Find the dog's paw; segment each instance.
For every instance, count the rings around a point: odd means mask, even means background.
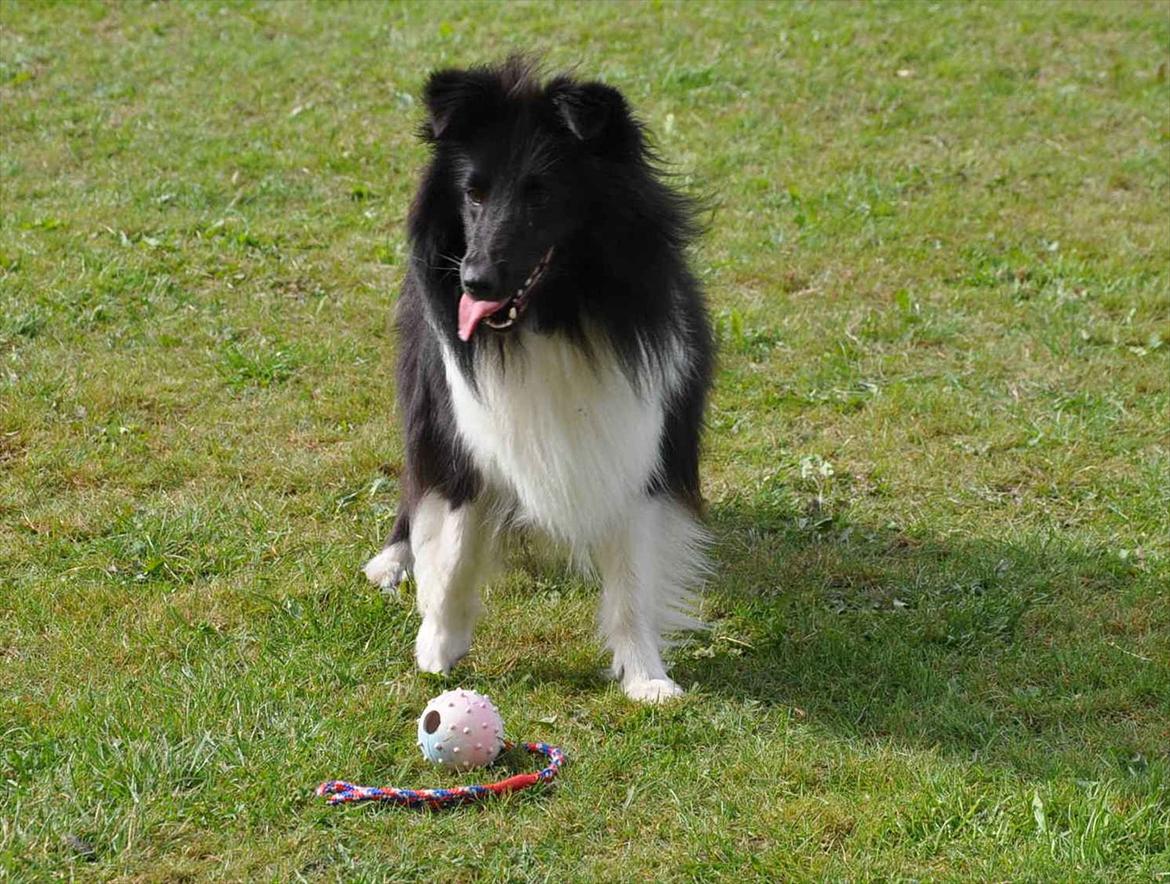
[[[363,572],[369,581],[386,593],[394,593],[400,585],[408,576],[413,563],[413,559],[408,542],[401,541],[384,549],[364,565]]]
[[[638,702],[655,704],[665,702],[683,695],[684,691],[679,685],[669,678],[650,679],[638,678],[623,682],[623,690],[629,698]]]
[[[463,632],[442,629],[429,618],[425,617],[417,635],[415,648],[417,666],[421,671],[446,675],[470,650],[471,636],[470,629]]]

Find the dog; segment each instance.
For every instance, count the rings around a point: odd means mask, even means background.
[[[414,650],[420,670],[446,674],[470,649],[474,623],[481,610],[479,588],[493,570],[503,529],[535,528],[566,547],[573,561],[603,582],[598,623],[622,689],[634,701],[659,702],[683,693],[667,673],[661,655],[671,633],[698,627],[693,605],[708,569],[699,476],[700,438],[713,369],[714,343],[702,292],[686,261],[685,248],[697,234],[695,203],[666,184],[645,132],[618,89],[561,75],[544,80],[529,61],[513,57],[498,65],[433,72],[424,89],[426,116],[421,135],[432,153],[408,215],[410,258],[395,316],[398,336],[397,396],[406,439],[400,510],[383,549],[363,567],[368,580],[387,590],[413,574],[421,623]]]

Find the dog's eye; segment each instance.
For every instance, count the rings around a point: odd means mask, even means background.
[[[487,193],[483,188],[476,186],[469,186],[466,190],[466,197],[473,205],[480,206],[486,199]]]

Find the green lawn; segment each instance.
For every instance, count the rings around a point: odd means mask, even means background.
[[[0,46],[0,877],[136,880],[382,878],[566,880],[825,879],[1170,880],[1170,7],[1163,3],[441,5],[169,3],[41,4],[1,0]],[[625,89],[686,187],[710,197],[709,232],[693,255],[718,321],[722,359],[709,420],[705,475],[717,569],[703,608],[714,630],[675,651],[673,673],[690,695],[667,708],[636,707],[600,675],[604,658],[591,630],[596,589],[523,546],[496,585],[472,654],[446,682],[414,672],[412,599],[385,600],[358,575],[394,515],[401,451],[392,400],[390,315],[404,263],[403,221],[424,150],[414,139],[420,85],[431,67],[495,59],[518,47]],[[414,746],[414,720],[429,697],[456,683],[491,693],[512,736],[561,743],[571,760],[553,789],[443,814],[323,806],[311,788],[325,777],[407,786],[476,781],[427,767]]]

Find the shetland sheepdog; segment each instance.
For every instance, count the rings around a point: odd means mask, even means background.
[[[413,574],[421,623],[415,646],[417,666],[425,671],[446,673],[470,650],[481,585],[492,572],[503,530],[533,528],[562,544],[575,562],[602,582],[598,627],[626,695],[653,703],[683,693],[667,673],[661,654],[670,633],[699,626],[692,608],[707,569],[699,480],[700,436],[713,369],[713,334],[700,288],[687,263],[685,248],[697,233],[694,203],[666,183],[641,125],[618,89],[561,75],[544,80],[529,62],[515,57],[495,66],[435,72],[426,84],[423,136],[432,151],[409,214],[410,261],[397,307],[399,411],[406,442],[400,511],[383,549],[363,569],[371,582],[388,589]]]

